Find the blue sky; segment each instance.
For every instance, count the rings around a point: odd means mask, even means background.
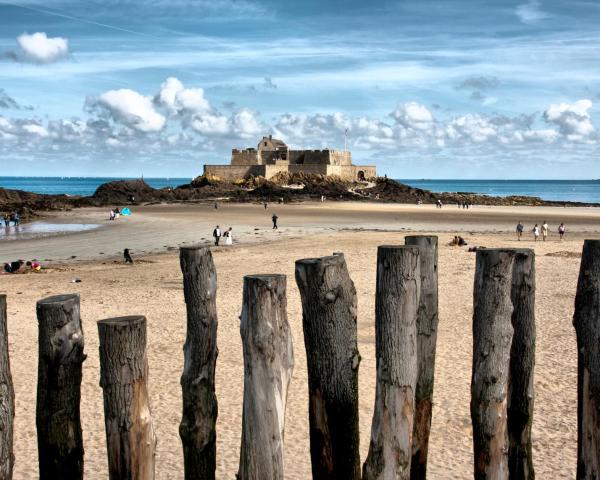
[[[405,178],[600,178],[600,137],[596,123],[600,120],[600,3],[589,1],[360,1],[171,0],[118,1],[17,0],[7,3],[0,1],[0,175],[28,175],[195,176],[203,163],[228,163],[230,148],[253,146],[263,134],[272,134],[299,148],[343,148],[345,130],[355,162],[376,163],[380,173]]]

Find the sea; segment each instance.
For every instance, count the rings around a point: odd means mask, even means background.
[[[600,180],[480,180],[440,179],[398,179],[398,181],[414,187],[439,192],[466,192],[496,196],[522,195],[539,197],[545,200],[560,201],[568,201],[592,203],[600,203]],[[92,195],[100,184],[124,178],[95,177],[0,177],[0,187],[11,189],[16,189],[45,194]],[[143,178],[147,183],[155,188],[173,187],[189,183],[191,178]]]

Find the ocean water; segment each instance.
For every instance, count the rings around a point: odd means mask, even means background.
[[[91,177],[0,177],[0,187],[11,189],[15,189],[44,194],[56,194],[79,195],[87,196],[92,195],[101,184],[117,180],[123,180],[127,178]],[[176,186],[189,183],[192,178],[144,178],[144,181],[154,188],[176,187]]]
[[[600,203],[600,180],[432,180],[400,179],[399,181],[411,186],[436,192],[468,192],[493,196],[500,196],[519,195],[540,197],[545,200],[582,202],[591,203]]]
[[[600,203],[600,180],[448,180],[436,180],[400,179],[399,181],[414,187],[430,190],[436,192],[469,192],[494,196],[523,195],[540,197],[545,200]],[[86,177],[0,177],[0,187],[24,190],[39,193],[52,194],[89,195],[93,194],[97,187],[103,183],[116,180],[118,178]],[[146,182],[154,188],[174,187],[191,182],[191,178],[144,178]]]

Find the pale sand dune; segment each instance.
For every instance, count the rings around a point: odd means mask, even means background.
[[[67,263],[46,273],[0,276],[0,291],[8,293],[10,356],[16,393],[15,480],[37,477],[37,455],[35,421],[35,398],[37,375],[37,341],[36,300],[57,293],[80,292],[86,349],[82,390],[82,414],[86,479],[107,478],[102,396],[99,381],[98,337],[95,322],[104,317],[143,313],[149,318],[148,348],[152,410],[158,436],[157,475],[159,479],[183,479],[181,446],[178,433],[181,411],[180,377],[183,360],[182,348],[185,336],[185,313],[177,251],[146,256],[135,266],[97,262]],[[401,214],[403,226],[419,229],[434,221],[441,229],[471,230],[444,208],[450,222],[432,209],[415,211],[417,207],[386,206],[380,210],[344,205],[328,206],[329,214],[322,216],[311,211],[319,206],[286,206],[287,214],[278,212],[282,221],[292,219],[294,226],[285,226],[280,235],[264,230],[256,241],[217,249],[213,252],[218,272],[219,354],[217,365],[218,425],[218,479],[232,479],[238,468],[243,388],[243,365],[239,325],[243,274],[284,273],[288,278],[288,315],[293,334],[296,365],[289,393],[285,441],[286,479],[310,479],[306,370],[299,295],[293,278],[295,259],[344,251],[359,298],[359,314],[361,458],[363,462],[367,453],[375,388],[374,311],[376,252],[378,244],[403,244],[404,232],[367,232],[323,231],[322,224],[339,228],[353,218],[352,228],[367,227],[396,228],[394,217]],[[537,351],[535,376],[534,461],[538,478],[574,478],[576,456],[576,338],[571,322],[579,259],[544,254],[554,252],[580,252],[584,235],[576,234],[561,243],[554,240],[535,244],[537,276]],[[443,232],[440,236],[440,320],[429,469],[431,479],[466,478],[472,477],[472,452],[469,408],[471,364],[471,321],[474,254],[446,244],[453,234]],[[130,245],[177,245],[177,237],[191,242],[195,230],[208,238],[212,212],[171,206],[149,210],[131,223],[112,226],[110,236],[98,232],[25,242],[21,245],[0,243],[0,256],[22,253],[26,259],[43,249],[68,249],[82,257],[97,257],[97,250],[115,254],[126,237]],[[511,231],[514,216],[553,221],[563,209],[496,210],[476,211],[483,219],[472,230],[489,231],[496,222]],[[257,212],[258,206],[230,206],[219,212],[221,227],[233,221],[233,216],[247,211],[242,221],[248,226],[244,242],[250,242],[254,215],[263,215],[263,227],[269,227],[268,212]],[[475,233],[466,237],[469,243],[488,246],[533,247],[533,241],[516,242],[511,234]],[[595,210],[567,210],[567,224],[591,230],[599,224]],[[201,218],[190,226],[191,213]],[[82,283],[69,283],[74,276],[82,279]],[[473,222],[465,213],[464,223]]]

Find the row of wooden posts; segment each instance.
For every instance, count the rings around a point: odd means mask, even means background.
[[[357,296],[343,254],[297,261],[295,274],[302,301],[304,338],[308,371],[311,470],[315,479],[425,479],[432,408],[438,308],[437,236],[408,236],[404,246],[380,246],[377,253],[376,328],[377,383],[369,453],[361,469],[359,454],[358,399]],[[471,404],[475,479],[534,479],[531,433],[534,397],[533,382],[535,339],[534,301],[535,269],[532,249],[484,249],[477,251],[474,290]],[[243,300],[240,329],[243,342],[244,378],[242,434],[238,480],[284,479],[283,446],[287,394],[294,364],[292,338],[286,311],[286,279],[285,275],[252,275],[244,277]],[[78,295],[60,295],[41,300],[36,304],[39,324],[39,358],[36,419],[38,438],[40,479],[82,479],[84,454],[80,417],[80,387],[85,356]],[[142,316],[129,316],[98,321],[100,362],[110,479],[153,480],[156,440],[147,392],[146,319]],[[217,354],[217,275],[209,248],[181,247],[180,257],[187,314],[187,334],[184,347],[184,370],[181,378],[184,408],[179,431],[183,446],[185,479],[215,479],[217,399],[215,393],[215,370]],[[574,315],[578,347],[578,479],[598,479],[600,472],[600,240],[585,240]],[[0,294],[0,480],[12,479],[14,396],[8,355],[6,297]]]

